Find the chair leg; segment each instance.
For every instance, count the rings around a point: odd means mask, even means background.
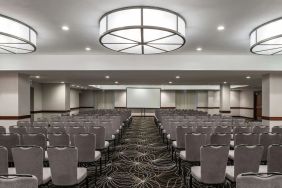
[[[102,156],[100,159],[100,175],[102,175]]]
[[[179,164],[178,167],[179,165],[178,170],[180,171],[178,171],[180,175],[181,171],[181,158],[179,158],[179,162],[178,160]]]
[[[173,162],[174,156],[173,158],[174,154],[174,149],[172,145],[171,149],[171,153],[172,159]]]
[[[190,173],[189,184],[189,188],[190,188],[194,187],[192,185],[193,180],[192,182],[192,175]]]
[[[95,186],[97,183],[97,172],[98,174],[97,170],[97,166],[96,162],[94,162],[95,164]]]
[[[86,179],[86,187],[89,188],[89,180],[87,176]]]
[[[108,162],[110,159],[110,145],[108,148]]]
[[[182,170],[183,178],[184,185],[186,185],[186,170],[184,166],[183,166]]]

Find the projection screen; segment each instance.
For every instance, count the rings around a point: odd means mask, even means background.
[[[126,96],[126,100],[127,108],[160,108],[161,102],[161,89],[159,88],[127,88]]]

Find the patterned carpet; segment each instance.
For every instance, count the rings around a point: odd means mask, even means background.
[[[162,140],[158,133],[158,130],[154,124],[153,118],[134,118],[132,124],[126,130],[123,136],[112,155],[111,160],[103,170],[102,176],[98,177],[97,183],[96,187],[103,188],[159,188],[157,187],[164,188],[176,188],[183,187],[182,178],[177,174],[177,169],[174,162],[171,161],[171,156],[167,150],[166,145],[162,143]],[[90,175],[90,187],[94,187],[93,183],[94,180],[92,175]]]

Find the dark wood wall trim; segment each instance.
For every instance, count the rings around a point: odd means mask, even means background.
[[[241,109],[254,110],[254,108],[250,107],[231,107],[231,109]]]
[[[244,118],[252,120],[253,120],[255,119],[251,117],[241,116],[233,116],[231,117],[240,118]]]
[[[92,106],[82,106],[84,107],[79,107],[80,109],[85,108],[95,108]]]
[[[231,111],[229,110],[221,110],[218,112],[223,113],[231,113]]]
[[[277,121],[282,121],[282,117],[274,117],[262,116],[263,121],[264,120]]]
[[[197,107],[197,109],[219,109],[219,107]]]
[[[69,110],[41,110],[39,111],[31,111],[32,114],[41,113],[66,113],[71,111]]]
[[[0,116],[0,120],[17,120],[22,119],[31,118],[31,115],[23,115],[21,116]]]
[[[230,107],[230,109],[243,109],[254,110],[254,108],[250,107]],[[197,107],[197,109],[220,109],[220,107]]]
[[[72,107],[74,108],[70,108],[70,110],[76,110],[80,108],[81,107]]]

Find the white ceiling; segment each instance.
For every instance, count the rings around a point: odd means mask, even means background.
[[[0,0],[0,13],[20,20],[30,25],[36,29],[38,33],[38,51],[34,54],[116,54],[101,46],[98,41],[98,21],[101,16],[108,11],[125,6],[142,5],[156,6],[173,10],[182,15],[187,21],[186,45],[182,49],[168,54],[196,54],[195,50],[199,45],[204,49],[202,54],[249,54],[249,34],[253,28],[265,22],[281,16],[282,4],[282,0]],[[70,25],[70,31],[64,33],[60,27],[64,24]],[[216,27],[220,24],[225,25],[226,30],[222,32],[217,32]],[[85,52],[85,46],[90,46],[93,50],[90,52]]]

